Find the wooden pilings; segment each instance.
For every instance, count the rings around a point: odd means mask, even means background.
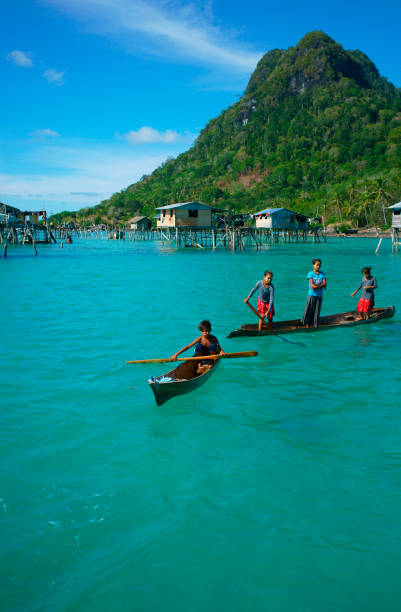
[[[110,239],[130,241],[159,241],[163,244],[177,247],[214,249],[222,248],[234,251],[243,251],[249,248],[263,249],[278,244],[300,243],[307,242],[308,238],[307,231],[272,228],[240,227],[233,227],[226,225],[220,228],[192,227],[174,227],[143,229],[128,229],[120,227],[94,228],[76,228],[65,226],[54,227],[48,228],[48,240],[56,243],[56,238],[61,242],[60,246],[64,246],[67,236],[71,235],[72,239],[84,239],[88,240],[99,239],[109,240]],[[313,232],[312,237],[313,242],[318,242],[322,239],[326,241],[324,233]],[[32,236],[27,232],[26,239],[33,244]],[[34,249],[38,241],[36,239]]]
[[[248,248],[261,248],[275,244],[282,243],[298,243],[307,241],[307,231],[279,229],[242,227],[236,228],[228,226],[221,228],[198,228],[192,227],[160,228],[154,229],[152,239],[160,240],[164,243],[168,243],[177,247],[210,248],[214,250],[219,247],[236,251],[242,251]],[[326,240],[325,235],[322,239]]]
[[[0,223],[0,243],[4,245],[4,257],[7,257],[8,244],[22,244],[20,245],[32,244],[35,255],[38,255],[37,244],[42,243],[46,244],[56,240],[52,235],[48,225],[38,224],[34,224],[27,221],[16,220],[12,221],[6,220],[6,222]]]
[[[392,227],[392,253],[397,253],[399,252],[400,238],[401,238],[400,233],[400,228],[396,227]]]

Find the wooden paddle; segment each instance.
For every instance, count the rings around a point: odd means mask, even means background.
[[[165,363],[169,362],[173,363],[176,361],[191,361],[210,360],[214,360],[224,358],[237,358],[257,356],[259,352],[255,351],[245,351],[243,352],[226,353],[222,355],[205,355],[193,357],[179,358],[173,361],[169,359],[151,359],[139,360],[127,361],[126,364],[149,363]]]
[[[261,316],[257,311],[249,302],[249,301],[245,303],[250,307],[250,308],[256,315],[258,318],[263,320],[265,318]]]

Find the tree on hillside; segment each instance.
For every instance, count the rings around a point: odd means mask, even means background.
[[[343,223],[343,213],[342,215],[343,202],[340,196],[340,194],[338,188],[331,193],[329,201],[329,205],[331,205],[338,213],[340,220],[341,223]]]
[[[384,224],[387,225],[387,219],[385,209],[385,205],[388,206],[393,197],[388,190],[388,179],[380,178],[375,179],[373,189],[374,189],[375,201],[377,203],[381,206],[382,212],[383,214]]]
[[[367,227],[369,224],[369,220],[368,213],[370,213],[369,206],[374,203],[373,192],[366,184],[359,193],[358,204],[355,212],[359,218],[362,213],[365,217]],[[372,222],[372,217],[370,214],[371,222]]]

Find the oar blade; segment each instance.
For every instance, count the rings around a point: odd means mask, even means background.
[[[245,351],[243,352],[227,353],[223,355],[219,356],[222,358],[241,358],[257,356],[259,352],[255,351]]]

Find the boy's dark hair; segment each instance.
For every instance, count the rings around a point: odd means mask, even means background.
[[[365,272],[369,274],[370,274],[371,270],[371,267],[363,267],[361,271],[362,273],[366,273]]]
[[[320,262],[321,264],[321,259],[319,258],[314,259],[312,260],[312,264],[313,266],[316,262]]]
[[[273,278],[273,272],[269,271],[271,270],[266,270],[264,273],[264,277],[268,275],[269,273]]]
[[[203,320],[199,325],[199,330],[202,331],[211,331],[211,324],[209,320]]]

